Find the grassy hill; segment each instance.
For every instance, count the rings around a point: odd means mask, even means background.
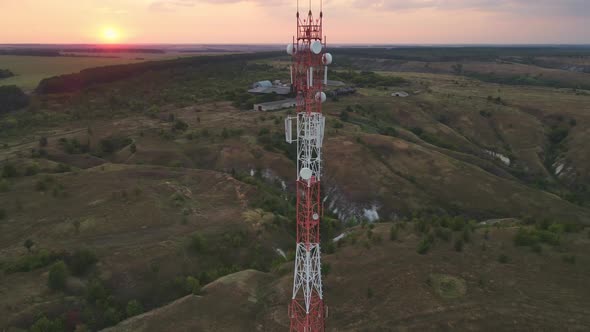
[[[294,221],[294,147],[284,143],[283,118],[294,110],[267,113],[244,111],[265,98],[243,92],[255,80],[288,78],[287,61],[273,53],[179,59],[102,68],[45,80],[27,109],[0,116],[0,328],[58,327],[69,331],[82,324],[93,330],[114,326],[113,331],[155,331],[174,323],[177,330],[283,329],[287,323],[286,304],[290,290]],[[590,213],[590,160],[586,153],[590,122],[590,93],[584,90],[531,85],[500,84],[453,73],[413,71],[393,73],[379,63],[361,65],[363,56],[343,53],[352,62],[336,66],[332,76],[357,84],[357,94],[330,99],[323,108],[327,117],[324,190],[326,212],[322,227],[327,277],[326,286],[331,316],[327,325],[333,330],[378,330],[390,327],[413,330],[460,329],[512,329],[519,326],[550,330],[564,325],[575,331],[588,324],[583,280],[587,277]],[[231,319],[219,319],[219,313],[240,309]],[[409,92],[408,98],[391,97],[396,90]],[[348,234],[342,242],[330,241],[343,232]],[[547,52],[546,56],[563,60],[564,55]]]

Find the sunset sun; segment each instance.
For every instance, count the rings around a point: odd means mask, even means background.
[[[103,41],[110,43],[116,42],[119,41],[119,40],[121,36],[119,30],[113,27],[107,27],[102,30],[101,38],[102,36]]]

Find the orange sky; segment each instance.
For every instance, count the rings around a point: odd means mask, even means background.
[[[286,43],[294,31],[295,0],[45,0],[0,0],[0,43],[94,43],[105,42],[105,28],[116,29],[118,33],[106,32],[122,43]],[[330,43],[376,43],[409,44],[489,43],[590,43],[590,0],[324,0],[326,32]],[[305,4],[303,12],[307,11],[308,1],[300,0]]]

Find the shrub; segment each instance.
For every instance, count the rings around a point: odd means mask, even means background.
[[[398,135],[398,134],[397,130],[393,127],[387,127],[381,130],[380,129],[380,134],[383,135],[394,137],[397,137]]]
[[[411,127],[411,132],[413,133],[417,136],[421,136],[424,132],[422,128],[418,127],[413,127],[412,129]]]
[[[552,144],[558,144],[562,142],[569,134],[569,130],[566,128],[556,128],[551,130],[551,131],[548,135],[549,139]]]
[[[57,318],[55,320],[51,320],[44,316],[43,316],[34,323],[29,330],[31,332],[61,332],[66,331],[64,323],[61,319]]]
[[[69,172],[71,171],[71,167],[68,165],[61,163],[60,163],[55,167],[54,171],[57,173],[64,173]]]
[[[56,290],[61,290],[65,289],[67,276],[68,276],[68,272],[66,264],[62,261],[58,261],[50,268],[49,272],[48,281],[48,285],[51,289]]]
[[[191,276],[186,277],[185,287],[186,291],[191,294],[196,295],[200,292],[201,288],[200,282],[198,279]]]
[[[69,139],[69,140],[65,138],[61,138],[59,141],[60,146],[63,148],[66,153],[71,154],[80,154],[85,153],[89,151],[89,145],[87,144],[84,145],[79,142],[77,138]]]
[[[36,164],[30,164],[32,165],[28,165],[25,169],[25,176],[31,176],[36,175],[39,171],[39,166]]]
[[[113,153],[122,148],[132,143],[132,140],[128,138],[118,137],[111,137],[100,140],[99,145],[99,155],[105,154],[109,154]]]
[[[10,163],[6,163],[4,166],[3,164],[1,176],[4,178],[11,178],[16,177],[18,176],[18,172],[16,167],[12,164]]]
[[[80,249],[75,252],[72,256],[67,259],[68,266],[73,275],[79,276],[84,275],[98,260],[95,253],[88,249]]]
[[[27,250],[30,254],[31,250],[31,249],[34,245],[34,241],[30,239],[28,239],[24,241],[23,245]]]
[[[452,234],[453,233],[449,230],[440,226],[435,229],[435,236],[447,242],[451,240]]]
[[[5,209],[0,208],[0,220],[2,220],[6,219],[7,215],[7,213]]]
[[[115,325],[122,320],[123,316],[123,315],[117,308],[113,307],[108,307],[104,312],[103,317],[105,326],[110,326]]]
[[[206,245],[205,238],[201,235],[199,233],[195,233],[197,234],[194,234],[190,237],[189,248],[194,251],[197,252],[201,252],[205,250]]]
[[[432,245],[432,242],[427,238],[429,237],[426,237],[422,239],[418,245],[417,249],[417,253],[418,253],[421,255],[423,255],[427,253],[430,249]]]
[[[86,300],[90,303],[95,303],[99,301],[106,301],[110,294],[100,279],[93,279],[89,281],[89,282],[86,288]]]
[[[509,257],[505,254],[500,254],[498,257],[498,262],[503,263],[501,264],[505,264],[508,263],[509,259]]]
[[[369,299],[373,297],[374,293],[371,287],[368,287],[367,290],[367,298],[369,298]]]
[[[23,272],[28,272],[33,270],[39,268],[45,267],[63,258],[65,254],[61,253],[51,252],[42,249],[37,252],[22,257],[14,261],[10,261],[6,263],[4,268],[6,273]]]
[[[174,126],[174,130],[180,131],[184,131],[188,129],[189,126],[185,121],[178,119],[175,122]]]
[[[563,257],[562,255],[562,260],[566,263],[571,264],[575,264],[576,262],[576,256],[574,255],[564,255]]]
[[[137,300],[132,300],[127,303],[126,309],[126,313],[127,317],[131,317],[139,315],[143,313],[144,309],[141,303]]]
[[[132,153],[136,153],[137,149],[135,142],[134,144],[133,142],[130,146],[130,152]]]

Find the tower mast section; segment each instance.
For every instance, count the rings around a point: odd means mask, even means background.
[[[319,18],[313,15],[310,2],[309,12],[304,17],[297,12],[297,31],[292,43],[287,46],[287,53],[292,55],[291,76],[293,91],[296,95],[296,115],[287,117],[285,121],[287,143],[297,143],[296,206],[296,250],[293,291],[289,311],[291,331],[304,332],[324,331],[324,322],[327,310],[325,306],[322,287],[321,264],[320,231],[321,203],[322,147],[324,135],[325,119],[322,113],[322,103],[326,101],[326,94],[322,91],[327,81],[327,67],[332,61],[332,56],[326,52],[326,42],[323,33],[323,12],[320,11]]]

